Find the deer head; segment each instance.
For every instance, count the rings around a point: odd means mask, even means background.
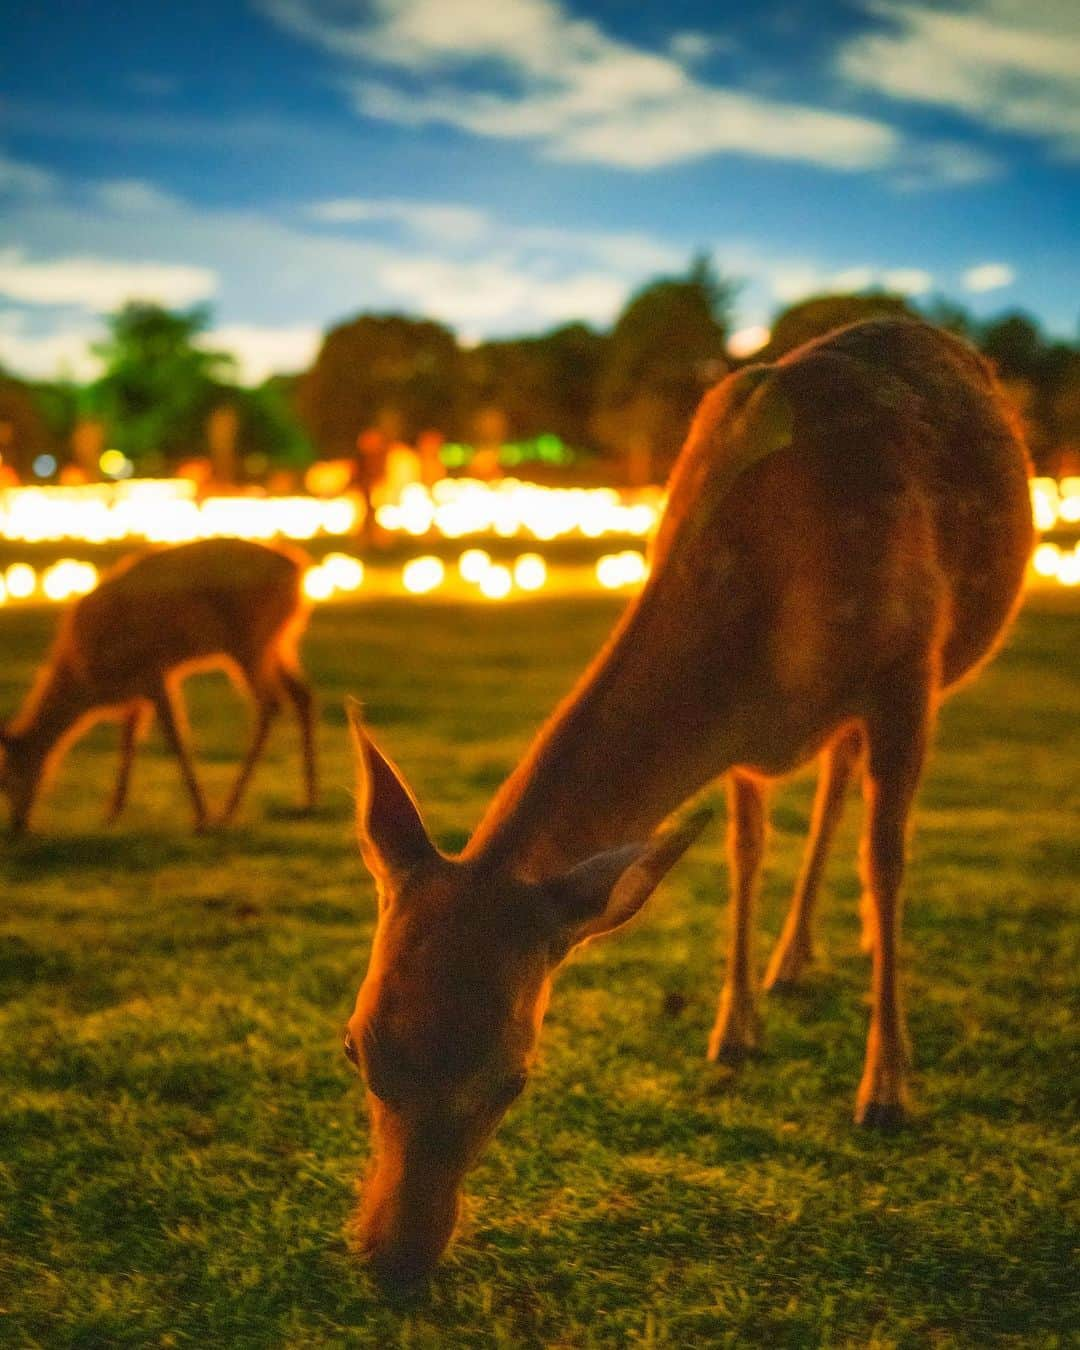
[[[431,1270],[453,1235],[463,1178],[529,1077],[554,971],[576,944],[612,931],[629,920],[700,831],[711,813],[701,812],[651,840],[604,852],[543,883],[516,878],[503,863],[477,858],[455,860],[440,853],[426,831],[418,806],[399,773],[368,736],[355,709],[350,710],[359,770],[358,828],[363,857],[376,882],[380,908],[369,966],[345,1034],[345,1052],[364,1075],[375,1150],[355,1226],[360,1246],[380,1277],[401,1283],[423,1277]]]

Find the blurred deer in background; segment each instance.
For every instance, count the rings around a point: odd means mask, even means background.
[[[799,979],[810,955],[810,907],[848,778],[861,752],[865,811],[861,857],[866,927],[873,954],[872,1015],[855,1119],[869,1125],[898,1124],[905,1106],[906,1046],[897,970],[900,891],[908,817],[941,696],[991,654],[1016,607],[1032,541],[1027,455],[988,367],[962,342],[921,322],[872,321],[837,331],[784,357],[731,375],[704,398],[675,469],[648,581],[576,689],[549,720],[457,859],[438,852],[402,779],[354,717],[359,764],[361,848],[378,887],[379,913],[370,964],[346,1032],[346,1051],[367,1078],[375,1158],[356,1222],[360,1246],[386,1279],[418,1278],[431,1268],[453,1233],[463,1177],[530,1072],[553,973],[575,945],[610,932],[629,920],[705,823],[700,814],[665,834],[649,835],[668,814],[718,775],[728,773],[732,918],[725,987],[708,1049],[713,1060],[738,1061],[758,1040],[753,931],[769,782],[823,753],[824,766],[801,884],[768,973],[774,983]]]
[[[10,800],[12,831],[24,832],[45,778],[80,732],[102,717],[118,717],[121,725],[121,765],[107,813],[110,822],[118,818],[126,801],[136,744],[154,712],[177,759],[199,831],[210,825],[209,812],[193,766],[179,682],[193,670],[220,666],[251,693],[256,707],[255,733],[220,820],[227,823],[238,807],[284,695],[293,703],[300,724],[304,761],[305,807],[313,808],[316,798],[313,699],[295,650],[307,618],[301,583],[307,560],[301,553],[234,539],[213,539],[132,555],[112,568],[93,591],[78,600],[63,616],[57,636],[23,708],[0,733],[0,786]]]

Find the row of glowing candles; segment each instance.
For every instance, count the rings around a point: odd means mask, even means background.
[[[384,584],[375,588],[393,594],[396,589],[417,596],[441,592],[460,598],[496,600],[538,593],[550,584],[549,566],[539,553],[526,553],[507,563],[494,561],[484,549],[466,549],[453,566],[434,555],[419,556],[406,562],[397,575],[398,586],[385,584],[385,569],[378,570]],[[93,590],[98,581],[98,569],[90,562],[64,558],[38,572],[28,563],[16,562],[0,573],[0,604],[16,601],[40,601],[63,602]],[[351,595],[364,588],[368,574],[360,558],[335,552],[307,570],[303,583],[306,596],[314,603]],[[591,570],[591,582],[605,590],[615,591],[632,588],[643,582],[649,571],[645,555],[638,550],[632,549],[601,556]],[[1031,563],[1035,578],[1069,587],[1080,585],[1080,543],[1068,550],[1050,542],[1037,546]],[[569,589],[583,589],[580,569],[576,569],[577,586]]]
[[[497,600],[534,594],[548,586],[551,578],[547,562],[539,553],[525,553],[510,562],[495,561],[486,550],[471,548],[464,551],[453,565],[432,554],[411,559],[390,579],[385,568],[378,569],[376,587],[364,586],[370,576],[359,558],[340,552],[331,553],[305,572],[304,592],[313,603],[356,594],[363,588],[391,594],[398,591],[417,596],[440,592],[451,597]],[[98,582],[98,571],[92,563],[65,558],[38,572],[27,563],[14,563],[0,574],[0,602],[38,600],[62,602],[91,591]],[[649,573],[644,553],[632,548],[599,557],[584,588],[594,584],[605,590],[616,591],[637,587]],[[1070,587],[1080,585],[1080,542],[1068,550],[1046,541],[1035,549],[1031,569],[1037,579]],[[582,589],[582,569],[575,569],[576,589]]]
[[[347,535],[357,528],[361,506],[353,499],[221,497],[195,501],[193,485],[183,480],[144,480],[115,485],[51,489],[10,489],[0,501],[0,538],[39,542],[74,539],[93,544],[134,538],[163,543],[225,535],[262,539]],[[474,480],[446,480],[430,489],[414,484],[406,488],[398,502],[377,508],[380,528],[415,535],[438,533],[450,538],[479,533],[547,540],[574,534],[591,539],[613,534],[645,537],[655,525],[663,505],[659,489],[624,495],[613,489],[551,489],[509,480],[490,485]],[[312,601],[321,601],[366,590],[422,595],[436,593],[493,600],[538,593],[553,581],[541,554],[529,551],[508,562],[495,561],[484,549],[467,547],[454,565],[432,555],[414,557],[395,574],[381,565],[366,587],[364,563],[347,553],[332,553],[305,573],[305,591]],[[29,563],[16,562],[0,573],[0,602],[38,600],[61,602],[92,590],[99,574],[91,562],[65,558],[37,572]],[[1059,481],[1039,477],[1031,483],[1034,521],[1039,531],[1080,526],[1080,476]],[[575,587],[619,590],[641,584],[648,571],[642,551],[629,549],[600,557],[590,573],[574,570]],[[1080,586],[1080,541],[1065,544],[1043,539],[1034,552],[1031,571],[1036,582]]]
[[[466,549],[453,565],[433,555],[414,557],[397,572],[379,567],[374,588],[367,584],[372,578],[360,559],[341,552],[332,553],[306,571],[303,583],[305,594],[313,603],[352,595],[362,590],[425,595],[441,592],[454,598],[502,599],[541,592],[552,581],[547,562],[539,553],[525,553],[506,563],[495,561],[485,549]],[[92,591],[99,581],[98,569],[90,562],[64,558],[39,572],[25,562],[15,562],[0,572],[0,604],[16,601],[65,601]],[[630,549],[600,557],[590,571],[590,583],[611,591],[635,587],[648,575],[645,555],[638,550]],[[573,572],[577,588],[581,588],[581,569],[567,569]]]
[[[72,540],[93,545],[138,540],[155,543],[178,543],[213,537],[310,540],[319,536],[346,536],[357,531],[365,507],[356,495],[275,497],[247,495],[197,497],[197,485],[186,479],[143,480],[64,487],[12,488],[0,491],[0,540],[45,544]],[[376,506],[376,524],[386,533],[454,539],[480,535],[548,541],[573,536],[594,539],[610,534],[644,538],[652,532],[663,506],[663,490],[653,487],[628,492],[612,488],[551,488],[507,478],[491,483],[473,479],[445,479],[429,487],[419,483],[406,484],[397,500]],[[1032,513],[1039,532],[1080,527],[1080,475],[1057,480],[1042,477],[1031,480]]]
[[[213,537],[308,540],[321,536],[346,536],[358,530],[365,509],[359,496],[313,497],[212,496],[197,501],[195,484],[182,478],[67,487],[15,488],[0,493],[0,539],[30,543],[78,542],[104,544],[136,539],[154,543],[178,543]],[[662,490],[653,487],[626,494],[613,488],[549,488],[508,478],[491,483],[470,479],[445,479],[431,486],[410,482],[395,501],[376,506],[376,522],[382,532],[417,537],[433,534],[449,540],[481,535],[549,541],[574,535],[587,538],[616,535],[644,538],[652,531],[662,507]]]
[[[461,554],[454,566],[433,555],[413,558],[400,571],[400,587],[411,595],[425,595],[449,588],[457,597],[462,593],[491,600],[502,600],[515,594],[528,595],[543,590],[550,580],[548,564],[539,553],[525,553],[506,563],[494,560],[486,550],[471,547]],[[359,560],[344,554],[331,554],[306,573],[304,584],[309,599],[319,601],[358,591],[364,584],[365,572]],[[646,559],[640,551],[631,549],[601,557],[592,569],[593,580],[603,589],[617,590],[638,585],[647,575]]]

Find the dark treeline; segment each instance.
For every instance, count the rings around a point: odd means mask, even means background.
[[[556,438],[576,453],[608,460],[612,478],[641,481],[663,477],[677,452],[701,393],[738,362],[726,354],[736,287],[699,259],[681,276],[655,279],[633,294],[609,332],[570,322],[539,335],[489,341],[466,348],[444,324],[396,315],[361,314],[328,330],[312,368],[301,375],[276,376],[254,389],[239,386],[233,359],[204,345],[209,311],[171,312],[145,302],[129,305],[108,319],[108,336],[98,350],[104,373],[90,384],[26,382],[0,371],[0,456],[25,480],[36,457],[46,452],[62,463],[75,458],[90,475],[104,446],[120,449],[141,473],[161,473],[190,455],[214,455],[215,444],[228,442],[230,456],[256,478],[271,467],[298,468],[315,457],[349,457],[364,431],[411,441],[430,431],[456,443],[491,444]],[[939,300],[920,311],[929,319],[966,336],[992,360],[1022,417],[1038,469],[1047,473],[1075,472],[1080,461],[1080,346],[1048,338],[1031,318],[1017,312],[979,323],[962,310]],[[879,313],[913,314],[905,298],[878,292],[807,299],[776,315],[769,344],[749,360],[769,360],[836,326]]]

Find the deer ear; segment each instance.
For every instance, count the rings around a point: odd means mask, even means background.
[[[678,825],[655,835],[645,843],[629,845],[598,854],[580,864],[547,887],[560,939],[568,947],[617,929],[634,917],[662,879],[712,818],[712,811],[706,808],[695,812]]]
[[[396,768],[379,750],[363,726],[361,704],[350,698],[346,704],[356,754],[358,787],[357,826],[361,851],[366,865],[377,880],[403,875],[437,852],[427,833],[415,800]]]

